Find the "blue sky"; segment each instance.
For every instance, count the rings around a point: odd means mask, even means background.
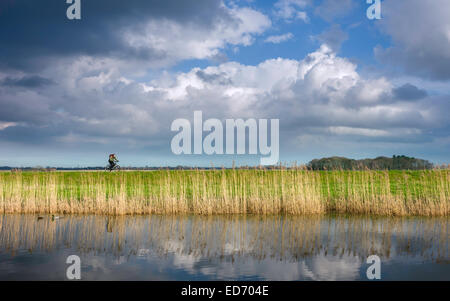
[[[287,163],[295,161],[305,163],[315,158],[334,155],[361,158],[402,154],[427,159],[436,163],[449,163],[450,129],[449,116],[450,102],[450,3],[445,0],[424,3],[420,0],[385,0],[381,2],[381,20],[369,20],[365,14],[369,4],[362,0],[287,0],[265,1],[175,0],[163,1],[82,1],[81,20],[67,20],[65,0],[7,0],[0,5],[0,166],[81,166],[104,165],[107,153],[117,153],[123,165],[146,166],[187,165],[198,166],[242,164],[257,165],[260,156],[240,155],[174,155],[169,147],[175,133],[170,130],[171,122],[178,118],[192,119],[194,110],[201,110],[206,119],[249,118],[276,118],[280,120],[280,160]]]
[[[346,15],[336,17],[336,20],[329,22],[324,20],[313,11],[326,1],[316,1],[317,5],[307,6],[304,11],[308,14],[308,23],[301,20],[292,20],[288,22],[282,18],[274,16],[272,20],[272,27],[265,32],[251,45],[245,47],[225,47],[224,52],[229,60],[237,61],[243,64],[255,65],[265,60],[278,57],[301,60],[309,53],[320,47],[321,42],[315,38],[325,31],[329,29],[331,25],[338,25],[349,35],[338,54],[358,60],[362,63],[369,65],[377,65],[372,50],[378,45],[385,47],[389,46],[389,36],[385,35],[377,29],[376,21],[370,20],[366,17],[366,11],[369,6],[363,1],[354,1],[353,6]],[[186,72],[195,67],[205,67],[215,63],[208,60],[188,60],[174,66],[172,70]],[[255,1],[250,3],[250,7],[272,16],[276,11],[274,5],[277,1]],[[283,35],[291,32],[293,38],[278,44],[263,42],[267,37]]]

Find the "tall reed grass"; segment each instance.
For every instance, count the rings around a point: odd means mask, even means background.
[[[403,171],[313,171],[293,168],[281,168],[276,170],[256,169],[176,170],[118,172],[113,173],[101,172],[28,172],[0,173],[0,213],[42,213],[123,215],[128,214],[260,214],[264,215],[279,214],[297,215],[304,214],[320,214],[331,212],[396,216],[420,215],[425,216],[449,216],[450,200],[450,170]]]

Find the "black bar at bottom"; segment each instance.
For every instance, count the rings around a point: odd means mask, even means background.
[[[0,282],[0,290],[14,292],[15,297],[25,294],[31,297],[46,296],[50,297],[54,296],[82,298],[96,296],[104,298],[109,296],[118,297],[128,297],[138,293],[145,299],[151,300],[155,297],[162,298],[174,298],[181,300],[190,298],[209,300],[233,300],[237,298],[268,299],[286,298],[299,300],[304,299],[309,299],[313,296],[318,298],[328,296],[334,298],[355,298],[359,300],[364,300],[368,298],[378,298],[382,301],[393,294],[397,294],[403,298],[411,296],[417,297],[421,295],[430,296],[431,292],[436,295],[440,289],[445,294],[449,286],[449,282],[381,282],[377,281],[369,282],[277,282],[270,281],[254,282],[230,281],[193,281],[117,282],[92,282],[74,281],[52,282],[17,282]]]

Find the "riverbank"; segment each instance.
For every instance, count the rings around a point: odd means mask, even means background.
[[[219,214],[286,214],[290,215],[309,214],[322,214],[330,212],[395,216],[449,216],[450,198],[450,170],[398,171],[313,171],[298,169],[262,170],[247,170],[243,169],[225,170],[160,170],[152,172],[131,171],[127,172],[30,172],[0,173],[0,213],[37,213],[121,215],[130,214],[200,214],[204,215]]]

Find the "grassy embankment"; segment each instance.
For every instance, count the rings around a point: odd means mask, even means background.
[[[450,170],[405,171],[309,171],[300,169],[260,170],[218,170],[209,171],[197,170],[164,170],[148,172],[43,172],[0,173],[0,213],[85,213],[118,215],[129,214],[182,214],[186,213],[201,214],[316,214],[334,212],[356,214],[397,215],[448,216],[450,207]]]

